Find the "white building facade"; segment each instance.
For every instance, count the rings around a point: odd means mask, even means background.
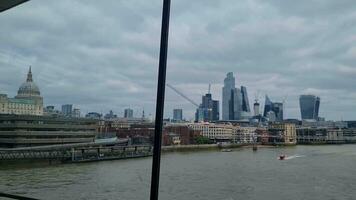
[[[223,124],[207,123],[192,123],[194,124],[189,124],[188,127],[196,131],[200,131],[202,136],[206,137],[212,140],[231,140],[233,136],[234,130],[235,132],[236,127],[232,125]]]

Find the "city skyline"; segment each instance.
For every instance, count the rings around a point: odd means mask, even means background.
[[[227,72],[231,71],[235,73],[237,81],[248,88],[249,104],[253,105],[254,95],[259,92],[260,97],[259,101],[262,108],[265,94],[270,95],[272,101],[281,102],[287,96],[284,114],[285,118],[300,118],[300,112],[298,98],[300,94],[313,94],[321,97],[320,116],[333,120],[347,120],[356,118],[354,111],[356,94],[354,75],[356,75],[354,46],[356,39],[354,27],[349,27],[348,32],[340,31],[344,25],[353,21],[353,6],[347,6],[331,1],[322,2],[326,12],[314,13],[307,9],[306,5],[317,7],[321,3],[313,2],[289,6],[273,1],[260,3],[256,6],[256,1],[244,1],[238,4],[233,1],[205,1],[204,6],[193,2],[187,8],[188,2],[183,0],[172,4],[172,22],[167,81],[197,102],[205,94],[209,83],[212,85],[211,92],[215,99],[221,101],[222,80]],[[144,108],[146,113],[154,115],[156,78],[159,37],[156,33],[159,29],[160,20],[160,1],[145,2],[139,1],[131,1],[119,6],[99,5],[93,1],[89,1],[84,4],[80,2],[60,1],[43,4],[32,2],[4,13],[0,21],[3,27],[0,31],[0,92],[15,96],[17,88],[29,65],[33,66],[37,82],[45,99],[45,105],[53,105],[57,107],[67,103],[78,105],[83,112],[95,111],[107,114],[111,109],[120,115],[127,106],[139,112]],[[194,117],[195,107],[173,92],[167,90],[165,117],[171,116],[171,110],[176,107],[181,107],[188,119]],[[333,14],[344,13],[340,18],[332,18]],[[219,18],[211,18],[208,13],[213,13]],[[60,9],[70,4],[70,10]],[[119,24],[113,24],[114,19],[119,19]],[[36,15],[30,10],[37,10]]]

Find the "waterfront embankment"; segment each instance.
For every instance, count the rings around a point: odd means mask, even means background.
[[[162,146],[162,152],[173,152],[178,151],[176,152],[183,151],[192,151],[209,150],[213,150],[225,148],[251,148],[255,145],[249,144],[196,144],[192,145],[182,145],[166,146]],[[261,144],[257,145],[256,144],[257,148],[272,148],[277,147],[279,146],[269,145],[259,145]]]

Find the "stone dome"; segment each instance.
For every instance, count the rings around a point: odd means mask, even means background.
[[[29,97],[40,96],[40,91],[38,87],[33,81],[32,77],[31,66],[27,75],[27,79],[20,87],[18,91],[18,93],[17,97]]]

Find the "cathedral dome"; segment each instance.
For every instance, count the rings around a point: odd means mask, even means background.
[[[27,79],[20,87],[18,91],[18,93],[17,97],[29,97],[40,96],[40,91],[38,87],[33,81],[32,77],[31,66],[27,75]]]

